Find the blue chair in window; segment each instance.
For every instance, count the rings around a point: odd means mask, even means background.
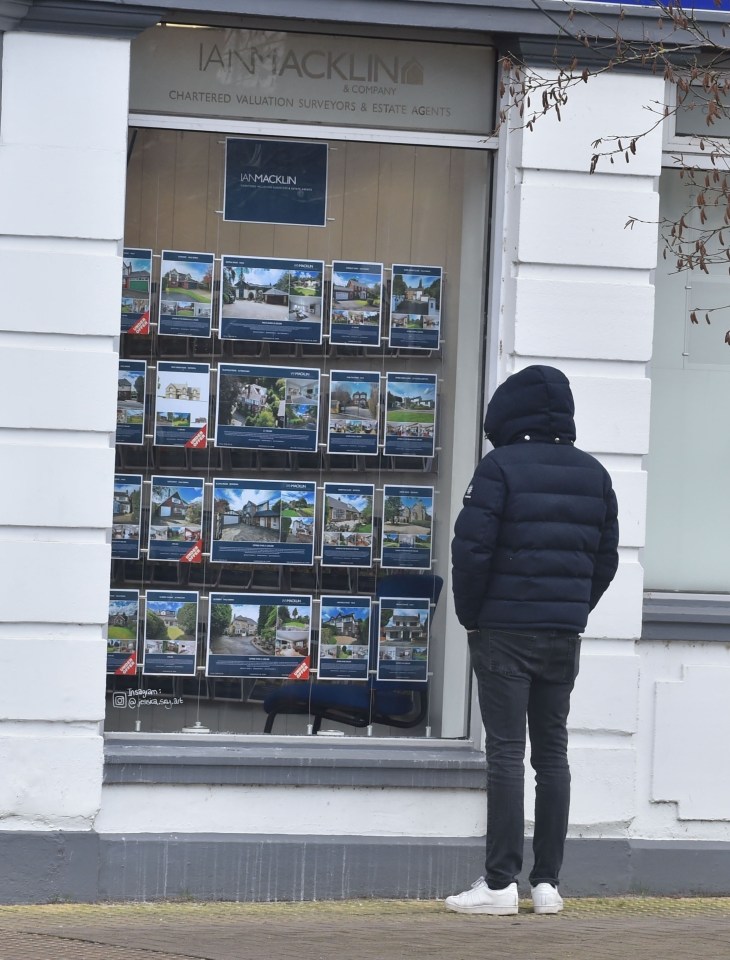
[[[400,728],[414,728],[425,720],[428,707],[428,684],[424,683],[376,680],[374,672],[377,654],[378,617],[373,616],[369,678],[367,682],[299,681],[284,684],[267,695],[262,703],[267,716],[264,733],[272,733],[275,720],[279,714],[309,715],[313,718],[312,734],[318,733],[324,720],[361,728],[375,723]],[[428,574],[422,575],[405,573],[385,576],[376,583],[376,597],[413,598],[428,598],[431,602],[431,620],[443,586],[443,580],[440,576]]]

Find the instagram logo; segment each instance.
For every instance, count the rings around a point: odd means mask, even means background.
[[[126,708],[127,704],[127,697],[126,693],[123,692],[119,693],[113,693],[113,707],[118,708]]]

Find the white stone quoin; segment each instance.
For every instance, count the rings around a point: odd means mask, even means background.
[[[0,792],[0,829],[89,829],[100,806],[103,758],[101,728],[104,712],[105,642],[101,635],[107,616],[117,366],[115,338],[118,334],[127,127],[128,41],[10,32],[3,37],[0,119],[0,286],[3,290],[0,335],[5,376],[0,406],[0,592],[0,658],[5,694],[0,711],[0,755],[5,774]]]

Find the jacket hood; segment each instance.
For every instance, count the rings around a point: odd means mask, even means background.
[[[576,436],[574,417],[574,402],[569,382],[566,376],[554,367],[542,365],[532,365],[508,377],[496,390],[488,404],[484,424],[485,435],[495,447],[523,441],[574,443]]]

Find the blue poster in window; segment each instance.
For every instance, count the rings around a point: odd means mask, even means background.
[[[220,312],[220,339],[229,339],[299,343],[322,343],[322,294],[324,263],[319,261],[230,256],[222,256]]]
[[[318,671],[318,680],[333,679],[368,680],[371,603],[370,598],[347,596],[322,596],[320,603],[320,617]]]
[[[198,593],[191,591],[175,591],[147,590],[146,595],[146,606],[143,673],[149,675],[165,675],[194,676],[196,672],[197,638]]]
[[[206,677],[248,677],[294,679],[305,679],[309,678],[312,595],[279,595],[211,593],[209,621]]]
[[[218,369],[216,446],[255,449],[315,452],[318,442],[320,374],[318,369],[220,363]]]
[[[121,293],[121,333],[150,334],[150,325],[152,249],[123,248],[122,288]]]
[[[139,606],[139,590],[110,590],[107,632],[107,674],[134,675],[137,670],[137,657]]]
[[[329,424],[327,448],[329,453],[377,455],[379,435],[380,375],[377,371],[334,371],[330,372],[330,393]]]
[[[142,475],[120,475],[116,474],[114,480],[112,542],[111,554],[113,559],[138,559],[140,551]]]
[[[211,560],[215,562],[261,564],[288,564],[311,565],[313,561],[314,525],[316,485],[314,481],[246,480],[215,478],[213,493],[213,524]]]
[[[209,364],[173,362],[160,360],[157,364],[155,399],[155,422],[154,445],[179,446],[195,449],[205,448],[207,441],[209,402],[210,370]]]
[[[381,565],[385,568],[404,568],[429,569],[431,565],[434,487],[384,485]]]
[[[193,477],[151,476],[150,522],[148,552],[148,559],[189,563],[202,563],[202,530],[204,478]]]
[[[207,338],[211,337],[211,325],[214,257],[213,253],[198,253],[163,250],[161,256],[159,334]]]
[[[347,566],[368,567],[372,566],[373,536],[373,515],[374,484],[324,483],[324,501],[322,547],[322,566]]]
[[[145,389],[147,365],[145,361],[120,359],[119,363],[117,409],[116,444],[142,445],[144,441],[145,407]]]
[[[377,680],[428,682],[428,660],[430,607],[428,599],[414,598],[392,598],[382,597],[380,601],[380,609],[377,664]]]
[[[327,172],[327,144],[304,141],[268,140],[247,138],[226,138],[224,221],[272,223],[291,225],[326,226]]]
[[[435,450],[436,395],[437,377],[431,374],[410,374],[388,373],[386,379],[386,405],[384,454],[395,456],[410,456],[433,457]]]
[[[440,340],[442,271],[441,267],[393,264],[392,268],[391,307],[389,345],[393,348],[425,349],[432,350],[438,349]]]
[[[330,342],[334,344],[349,344],[365,346],[378,346],[380,342],[380,330],[382,299],[383,263],[361,263],[333,261],[332,268],[330,323]]]

